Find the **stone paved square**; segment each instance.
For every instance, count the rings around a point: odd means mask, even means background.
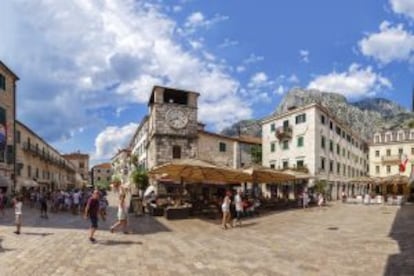
[[[242,227],[225,230],[220,229],[219,221],[196,219],[169,221],[162,217],[155,218],[148,216],[130,218],[134,234],[112,234],[107,230],[115,218],[115,208],[111,209],[108,220],[100,223],[100,229],[97,233],[98,244],[91,244],[87,238],[88,223],[79,216],[66,213],[51,214],[49,220],[41,219],[36,210],[25,207],[23,228],[20,236],[13,234],[14,229],[11,209],[7,210],[6,217],[0,219],[1,230],[0,275],[414,275],[414,206],[407,205],[400,208],[393,206],[369,206],[334,203],[325,208],[297,209],[269,213],[244,221]]]

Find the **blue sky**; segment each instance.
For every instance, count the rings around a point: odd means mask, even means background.
[[[290,88],[295,87],[311,88],[340,93],[352,101],[367,97],[384,97],[395,101],[409,109],[414,69],[414,0],[355,0],[339,1],[323,0],[305,1],[301,0],[267,1],[172,0],[168,1],[99,0],[83,1],[5,0],[0,3],[0,31],[2,38],[0,57],[20,78],[18,85],[18,118],[63,153],[79,150],[91,154],[92,163],[105,161],[126,144],[143,116],[147,113],[147,101],[153,85],[164,85],[197,91],[202,94],[199,100],[199,119],[208,125],[209,129],[216,131],[242,119],[259,118],[271,113]]]

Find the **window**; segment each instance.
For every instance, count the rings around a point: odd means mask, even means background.
[[[380,174],[380,166],[377,165],[376,168],[375,172],[377,173],[375,174]]]
[[[334,166],[334,161],[330,160],[329,165],[329,172],[333,172]]]
[[[380,152],[381,151],[377,150],[375,152],[375,157],[379,157],[380,156]]]
[[[283,123],[283,128],[285,129],[289,127],[289,120],[285,120]]]
[[[340,146],[341,145],[337,144],[337,153],[339,156],[341,151],[340,150]]]
[[[392,135],[388,134],[386,136],[386,142],[390,142],[391,140],[391,136]]]
[[[98,168],[97,173],[100,173],[102,171],[99,169]]]
[[[298,124],[306,122],[306,115],[305,113],[303,114],[297,115],[295,119],[297,125]]]
[[[303,147],[304,141],[304,137],[302,136],[300,137],[298,137],[297,140],[297,147]]]
[[[344,158],[346,155],[346,151],[344,147],[342,150],[342,154]]]
[[[107,168],[106,173],[110,173],[110,170],[108,169]]]
[[[283,142],[283,150],[285,150],[289,149],[289,142],[290,141],[286,140],[284,141]]]
[[[29,164],[28,167],[26,168],[28,168],[27,172],[28,174],[29,179],[30,178],[32,174],[31,171],[31,167]]]
[[[341,128],[338,126],[336,126],[336,132],[340,137],[341,135]]]
[[[386,156],[390,156],[391,155],[391,151],[392,150],[388,149],[386,151]]]
[[[276,128],[275,127],[275,123],[272,123],[270,126],[270,131],[273,132],[274,132]]]
[[[35,177],[38,178],[39,178],[39,170],[40,169],[36,168],[35,173]]]
[[[321,124],[325,125],[325,116],[323,115],[321,115]]]
[[[288,167],[288,161],[283,161],[282,165],[283,167],[283,169],[287,169]]]
[[[403,149],[401,148],[399,148],[398,153],[399,151],[399,155],[403,154]]]
[[[387,174],[390,174],[391,172],[391,166],[389,165],[387,165],[386,170]]]
[[[325,171],[325,158],[323,157],[321,157],[321,170]]]
[[[84,167],[84,163],[82,162],[79,163],[79,168],[83,169]]]
[[[399,133],[398,136],[399,141],[402,141],[403,139],[403,133]]]
[[[21,135],[20,131],[16,131],[16,143],[20,144],[21,140]]]
[[[338,161],[337,166],[337,174],[340,175],[340,171],[341,165]]]
[[[297,160],[296,163],[296,167],[299,168],[303,168],[304,166],[304,161],[302,160]]]
[[[98,175],[97,180],[100,181],[101,179],[100,175],[99,177]]]
[[[321,138],[321,148],[323,148],[324,150],[325,146],[325,138],[323,135]]]
[[[226,144],[222,142],[220,142],[219,145],[219,151],[222,152],[226,152]]]
[[[343,176],[346,176],[346,166],[347,165],[343,164]]]
[[[331,139],[329,142],[329,149],[332,153],[333,151],[333,142]]]
[[[4,75],[0,74],[0,89],[5,90],[6,90],[6,80]]]
[[[331,120],[329,126],[332,131],[333,128],[333,122]]]
[[[272,142],[271,145],[271,152],[275,152],[275,150],[276,146],[274,142]]]
[[[375,137],[375,143],[379,143],[380,139],[380,137],[381,136],[377,135]]]
[[[174,145],[172,151],[173,149],[173,159],[180,159],[181,157],[181,147],[176,145]],[[224,146],[224,152],[225,150],[225,145],[223,142]],[[220,148],[221,150],[221,147]]]
[[[274,169],[275,168],[275,164],[270,164],[270,168]]]

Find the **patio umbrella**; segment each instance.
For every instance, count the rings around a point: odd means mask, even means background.
[[[254,165],[242,171],[251,176],[251,180],[247,182],[260,183],[269,183],[280,182],[284,181],[295,180],[295,176],[292,175],[284,172],[279,171],[269,168],[258,165]]]
[[[287,169],[285,170],[279,171],[281,172],[295,177],[295,179],[308,179],[313,178],[315,177],[309,174],[301,171],[296,171],[291,169]]]
[[[176,159],[172,161],[156,167],[149,171],[148,174],[153,177],[158,176],[167,175],[169,179],[180,181],[182,183],[183,181],[194,182],[210,181],[217,182],[225,182],[229,183],[242,182],[247,182],[251,180],[250,176],[242,171],[234,169],[228,167],[218,166],[208,162],[197,159]]]

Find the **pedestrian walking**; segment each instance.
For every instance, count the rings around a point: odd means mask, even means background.
[[[230,208],[231,201],[229,192],[227,192],[223,200],[222,205],[222,214],[223,212],[222,221],[222,227],[223,229],[227,229],[227,224],[230,224],[231,228],[232,226],[230,219],[231,221]]]
[[[47,199],[46,194],[42,192],[39,197],[40,207],[41,214],[40,217],[43,218],[48,218],[47,210],[48,208],[47,203]]]
[[[309,200],[309,196],[307,191],[304,191],[303,194],[303,207],[304,209],[308,207]]]
[[[238,191],[234,198],[236,213],[235,226],[237,222],[241,227],[241,219],[243,215],[243,205],[242,194],[241,190],[238,190]]]
[[[22,197],[21,195],[17,195],[13,200],[15,212],[15,219],[16,231],[13,233],[18,234],[22,233],[21,232],[22,216],[22,205],[23,207]]]
[[[2,190],[0,192],[0,212],[3,218],[5,213],[4,210],[6,202],[6,198]]]
[[[127,234],[127,216],[125,199],[126,197],[125,193],[121,193],[119,196],[119,200],[117,216],[117,222],[113,225],[110,228],[110,232],[113,233],[117,228],[122,227],[122,230],[124,234]]]
[[[84,215],[85,219],[89,218],[91,223],[90,230],[89,240],[94,243],[97,241],[94,237],[95,231],[97,230],[98,226],[98,222],[99,202],[99,191],[95,190],[92,195],[88,200],[85,210],[85,214]]]
[[[105,221],[106,219],[106,211],[107,207],[109,204],[107,199],[105,195],[102,195],[100,198],[100,210],[99,212],[102,220]]]
[[[319,193],[318,196],[318,206],[321,207],[322,207],[324,200],[323,194],[321,193]]]

